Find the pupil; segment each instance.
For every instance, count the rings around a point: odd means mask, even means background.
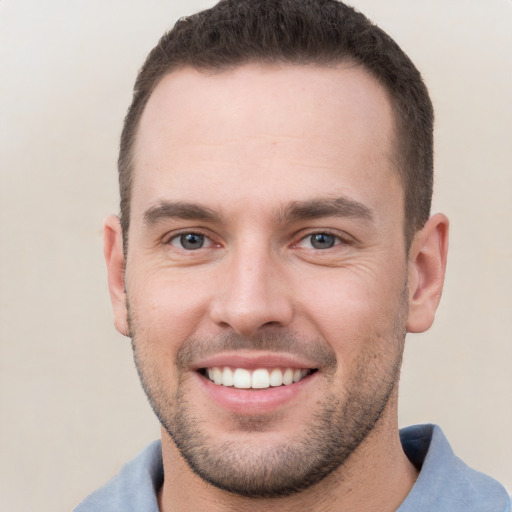
[[[335,243],[335,236],[323,233],[319,233],[311,236],[311,243],[314,248],[319,249],[324,249],[333,247]]]
[[[204,236],[199,234],[190,233],[188,234],[181,235],[180,240],[181,244],[185,249],[192,250],[197,249],[202,247],[204,243]]]

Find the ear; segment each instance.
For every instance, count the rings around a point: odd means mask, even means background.
[[[409,282],[409,309],[407,325],[407,331],[415,333],[423,332],[429,329],[432,324],[442,294],[447,258],[449,221],[443,214],[436,214],[430,218],[422,229],[415,234],[409,253]]]
[[[125,336],[129,335],[127,304],[126,297],[124,280],[125,272],[125,266],[123,250],[122,231],[119,218],[115,215],[111,215],[105,219],[103,232],[104,254],[107,266],[109,287],[114,316],[114,324],[117,330]]]

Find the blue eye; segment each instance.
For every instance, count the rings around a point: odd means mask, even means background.
[[[331,248],[336,245],[337,241],[337,237],[333,235],[326,233],[317,233],[310,235],[309,239],[312,247],[316,249],[327,249]]]
[[[186,250],[195,250],[200,249],[204,247],[207,239],[204,235],[197,233],[184,233],[175,237],[171,240],[171,244]]]

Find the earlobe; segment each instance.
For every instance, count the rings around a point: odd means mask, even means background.
[[[409,253],[409,309],[407,325],[407,331],[416,333],[423,332],[429,329],[433,322],[436,310],[440,300],[442,292],[447,259],[448,239],[448,231],[449,223],[447,217],[441,214],[436,214],[430,218],[422,229],[415,234]]]
[[[124,279],[125,273],[125,266],[123,248],[122,231],[119,218],[114,215],[105,218],[103,231],[104,253],[107,266],[109,287],[114,316],[114,323],[117,330],[125,336],[129,336],[128,317]]]

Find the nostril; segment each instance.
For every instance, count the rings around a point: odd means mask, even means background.
[[[260,327],[274,327],[282,325],[277,321],[270,321],[265,323]]]

